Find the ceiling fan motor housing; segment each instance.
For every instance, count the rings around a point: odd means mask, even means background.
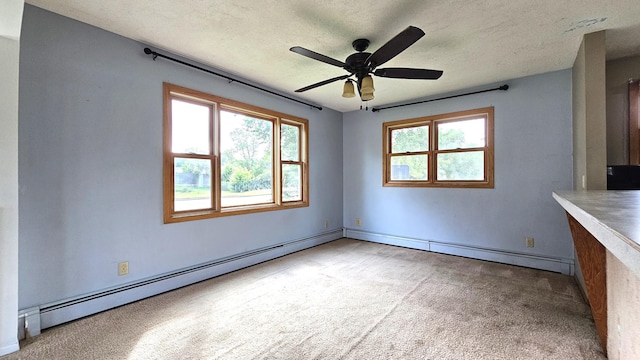
[[[365,64],[366,60],[368,59],[371,54],[367,52],[360,52],[349,55],[345,61],[346,67],[345,65],[345,70],[355,75],[359,79],[365,76],[369,73],[369,70]]]

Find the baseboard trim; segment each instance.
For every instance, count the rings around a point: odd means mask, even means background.
[[[285,242],[201,264],[111,288],[39,306],[39,330],[30,326],[28,332],[35,334],[41,330],[136,301],[218,276],[302,250],[336,240],[343,237],[343,228],[325,232],[311,237]],[[31,317],[34,312],[33,308],[20,311],[19,322],[24,326],[24,320],[28,313]],[[25,335],[25,328],[19,330],[19,334]]]
[[[344,236],[349,238],[422,250],[434,252],[502,263],[511,265],[515,265],[556,272],[568,275],[574,275],[574,260],[570,259],[529,254],[465,245],[433,241],[429,240],[406,237],[376,233],[355,229],[345,228]]]
[[[0,356],[10,354],[19,350],[19,344],[17,340],[16,341],[16,342],[11,344],[0,347]]]

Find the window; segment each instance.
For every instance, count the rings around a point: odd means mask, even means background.
[[[383,186],[418,187],[456,187],[493,188],[493,107],[477,109],[420,118],[383,123]]]
[[[308,121],[303,119],[166,83],[164,87],[164,219],[166,223],[297,207],[308,206]]]

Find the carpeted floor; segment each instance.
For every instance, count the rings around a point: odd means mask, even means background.
[[[27,359],[408,359],[604,359],[589,310],[571,277],[554,273],[347,239],[333,242],[47,330],[39,336],[21,343],[19,352],[0,358],[4,360]]]

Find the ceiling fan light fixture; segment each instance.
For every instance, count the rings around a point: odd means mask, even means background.
[[[374,97],[373,92],[369,92],[365,93],[363,92],[361,95],[361,100],[364,101],[368,101],[373,99]]]
[[[367,75],[368,76],[366,76],[362,78],[361,87],[361,92],[364,93],[373,93],[374,89],[373,81],[372,77]]]
[[[342,97],[349,98],[355,97],[355,91],[353,83],[349,80],[347,80],[344,85]]]
[[[366,76],[362,78],[360,93],[361,93],[361,100],[366,101],[372,100],[374,97],[374,88],[372,76]]]

